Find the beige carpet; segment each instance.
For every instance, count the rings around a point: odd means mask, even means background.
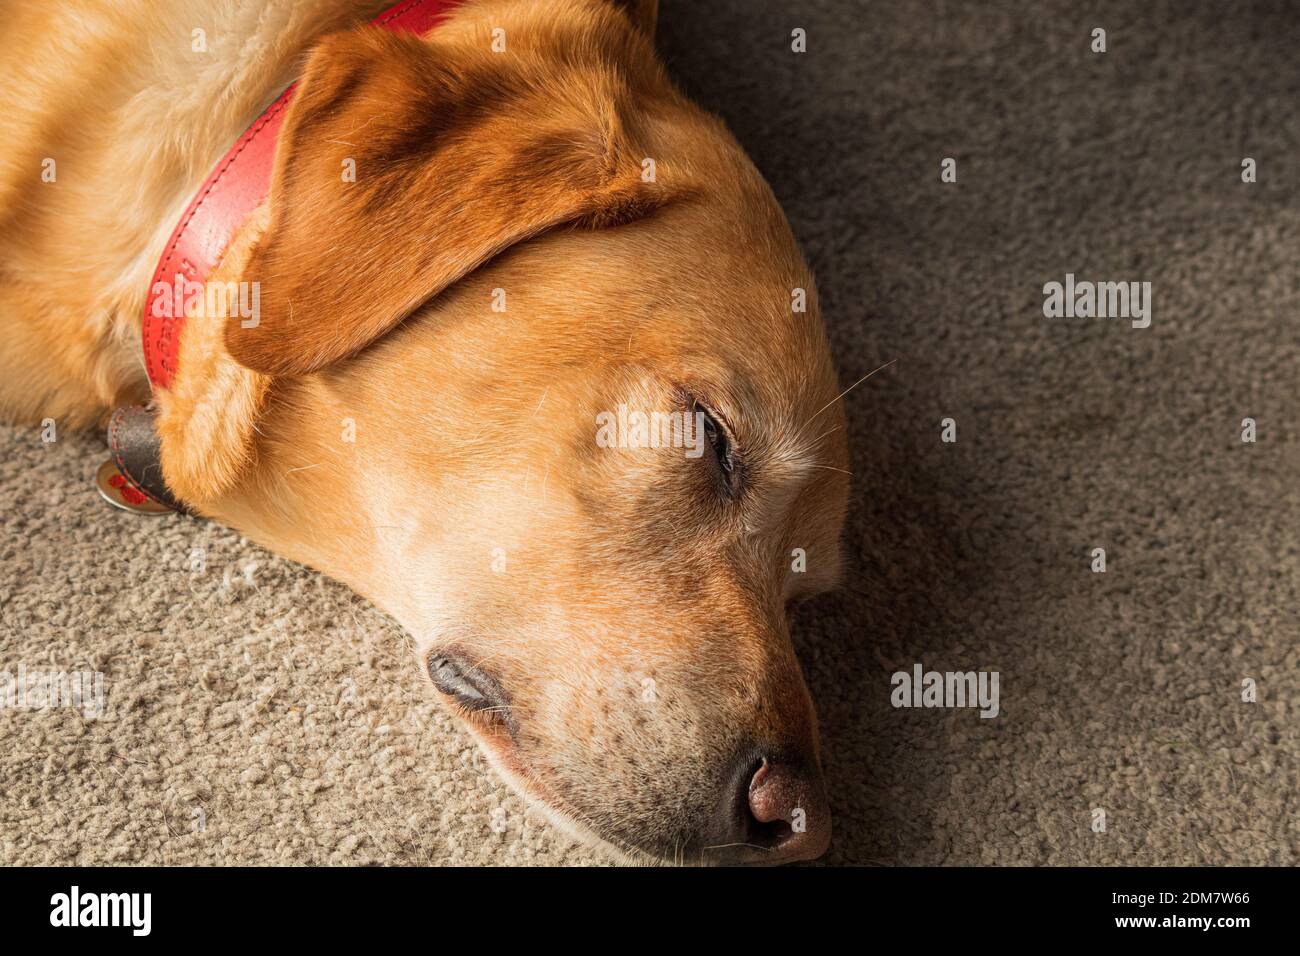
[[[846,588],[801,613],[798,642],[819,708],[837,830],[827,863],[896,864],[1300,863],[1300,722],[1300,210],[1299,14],[1285,4],[1069,3],[665,2],[660,42],[687,88],[728,119],[771,180],[815,266],[844,380],[898,359],[849,399],[856,484]],[[107,713],[0,710],[0,863],[590,863],[507,793],[462,735],[426,701],[402,638],[384,618],[339,587],[250,546],[223,529],[183,518],[145,520],[108,511],[90,488],[102,451],[96,436],[1,432],[0,669],[103,671]],[[890,708],[889,673],[919,663],[938,670],[993,669],[1001,673],[1001,715]],[[1095,319],[1044,319],[1041,286],[1067,274],[1153,283],[1152,327]],[[809,53],[789,53],[789,29],[808,30]],[[1108,53],[1087,51],[1093,27],[1108,29]],[[939,183],[939,161],[958,159],[958,183]],[[938,441],[942,418],[957,420],[957,444]],[[1240,182],[1242,157],[1258,161],[1258,183]],[[1088,570],[1093,547],[1107,549],[1107,573]],[[1245,416],[1258,421],[1258,443],[1238,440]],[[1258,702],[1241,701],[1242,679],[1256,681]]]

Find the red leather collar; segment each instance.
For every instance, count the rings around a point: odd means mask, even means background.
[[[286,109],[296,89],[296,83],[288,87],[225,154],[190,203],[167,244],[154,275],[145,304],[142,333],[146,370],[153,389],[169,388],[176,372],[180,335],[185,320],[184,289],[186,283],[205,284],[238,228],[268,195],[276,145]],[[404,0],[380,14],[370,23],[397,32],[425,33],[462,0]]]

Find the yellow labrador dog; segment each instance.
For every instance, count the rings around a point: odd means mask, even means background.
[[[789,639],[789,604],[835,584],[847,490],[845,428],[812,280],[772,193],[726,128],[678,93],[654,52],[655,0],[409,0],[398,9],[363,0],[74,0],[6,2],[0,54],[0,408],[9,418],[95,425],[121,406],[144,404],[168,498],[344,582],[389,612],[408,631],[437,697],[463,720],[509,782],[582,838],[633,861],[782,862],[821,855],[832,833],[813,708]]]

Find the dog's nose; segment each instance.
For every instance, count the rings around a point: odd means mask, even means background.
[[[717,847],[716,859],[725,863],[785,863],[818,858],[828,848],[831,834],[830,814],[821,774],[800,760],[787,760],[763,755],[756,760],[751,757],[742,762],[743,771],[738,775],[736,791],[728,795],[727,804],[731,812],[729,842]]]
[[[773,762],[764,759],[748,784],[747,807],[753,827],[769,846],[772,860],[778,862],[815,859],[825,852],[829,844],[831,832],[830,815],[820,774],[808,774],[787,763]]]

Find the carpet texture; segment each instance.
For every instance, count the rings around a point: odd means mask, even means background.
[[[1297,814],[1300,635],[1300,209],[1300,14],[1283,3],[816,2],[664,0],[659,42],[683,86],[727,120],[772,183],[814,268],[844,384],[896,359],[847,397],[855,480],[844,589],[800,611],[796,640],[819,711],[836,826],[829,864],[1294,864],[1300,860]],[[346,590],[201,521],[121,515],[100,504],[90,482],[104,452],[98,436],[4,429],[0,554],[0,669],[103,671],[106,712],[0,709],[0,863],[583,864],[598,858],[552,830],[500,784],[462,732],[430,705],[398,629]],[[890,674],[920,664],[939,671],[992,670],[1000,673],[1000,712],[892,708]],[[1043,317],[1043,284],[1081,279],[1151,282],[1151,327],[1116,319]],[[793,28],[807,30],[807,53],[790,51]],[[956,159],[957,182],[941,182],[941,161]],[[1093,28],[1106,29],[1107,52],[1091,52]],[[1244,157],[1257,161],[1257,183],[1242,183]],[[1257,422],[1257,442],[1240,440],[1245,417]],[[1106,573],[1092,571],[1093,548],[1105,548]],[[940,440],[945,418],[954,419],[957,442]]]

